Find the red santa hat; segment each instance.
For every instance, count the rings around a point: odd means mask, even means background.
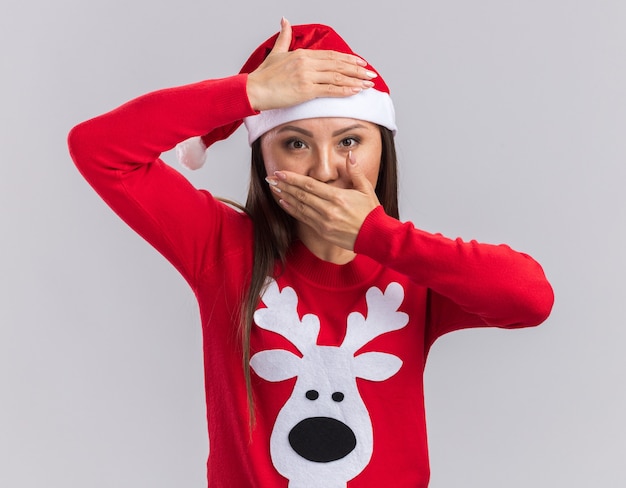
[[[176,148],[178,159],[183,165],[191,169],[197,169],[204,164],[206,157],[206,150],[212,143],[228,138],[243,122],[248,130],[248,140],[251,144],[264,133],[278,126],[291,121],[321,117],[348,117],[371,122],[386,127],[395,133],[397,129],[395,122],[395,113],[388,87],[378,72],[368,63],[365,68],[378,74],[372,81],[374,86],[351,96],[340,98],[318,98],[290,107],[263,111],[256,115],[219,127],[200,137],[195,137],[181,143]],[[318,24],[292,25],[292,38],[290,50],[301,49],[331,50],[356,55],[342,38],[329,26]],[[278,36],[278,32],[260,45],[252,54],[241,69],[239,73],[251,73],[263,62],[274,46]]]

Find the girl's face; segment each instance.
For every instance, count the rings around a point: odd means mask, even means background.
[[[340,188],[352,188],[352,182],[347,173],[347,156],[350,151],[372,185],[376,187],[382,151],[382,143],[379,129],[375,124],[355,119],[329,117],[308,119],[285,123],[267,132],[261,137],[261,148],[267,173],[270,177],[275,171],[282,170],[294,172]]]

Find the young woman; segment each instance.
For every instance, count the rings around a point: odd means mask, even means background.
[[[199,303],[203,328],[207,415],[211,450],[207,465],[209,487],[427,487],[429,478],[422,377],[428,350],[438,336],[457,329],[482,326],[515,328],[540,324],[550,312],[554,295],[538,263],[504,245],[490,245],[433,235],[398,220],[394,111],[388,88],[375,69],[353,53],[333,29],[320,25],[291,26],[283,19],[280,32],[258,47],[238,75],[164,90],[141,96],[110,112],[76,126],[69,135],[70,154],[89,183],[124,220],[172,262],[192,287]],[[207,146],[228,136],[244,121],[252,149],[251,181],[245,211],[238,211],[191,185],[184,177],[159,159],[160,154],[184,140],[179,156],[184,164],[197,167]]]

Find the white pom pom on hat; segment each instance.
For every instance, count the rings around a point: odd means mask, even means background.
[[[207,149],[201,137],[197,136],[186,140],[180,143],[176,147],[176,152],[177,158],[181,165],[191,170],[196,170],[202,167],[206,160],[206,155]]]
[[[205,135],[191,138],[177,145],[176,151],[179,162],[188,169],[199,169],[206,160],[206,151],[213,143],[227,138],[244,122],[248,132],[248,141],[250,145],[264,133],[278,126],[291,121],[321,117],[345,117],[368,121],[383,126],[396,133],[395,113],[388,87],[380,75],[372,79],[374,86],[352,96],[341,98],[319,98],[291,107],[264,111],[254,115],[217,128]],[[290,50],[301,49],[331,50],[356,55],[347,44],[331,27],[320,24],[292,25],[292,39]],[[242,67],[239,73],[251,73],[263,62],[272,49],[278,36],[277,32],[257,48]],[[378,73],[369,63],[365,68]]]

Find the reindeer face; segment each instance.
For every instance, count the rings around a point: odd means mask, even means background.
[[[319,330],[319,319],[313,315],[305,315],[301,321],[296,312],[297,297],[290,287],[280,292],[276,283],[272,281],[262,298],[268,308],[256,310],[255,319],[260,327],[280,333],[291,341],[302,354],[302,358],[286,350],[270,350],[257,353],[251,358],[251,366],[258,375],[269,381],[282,381],[293,377],[297,378],[292,394],[279,413],[270,440],[270,449],[275,468],[295,486],[342,486],[360,473],[369,462],[373,451],[372,424],[366,407],[358,391],[356,377],[380,382],[394,375],[401,367],[402,361],[392,354],[372,352],[355,355],[355,351],[378,335],[404,327],[408,321],[406,314],[396,311],[403,298],[403,291],[399,284],[391,284],[383,295],[377,288],[370,289],[366,296],[368,307],[368,319],[357,313],[350,313],[346,337],[341,346],[317,346],[316,341]]]

